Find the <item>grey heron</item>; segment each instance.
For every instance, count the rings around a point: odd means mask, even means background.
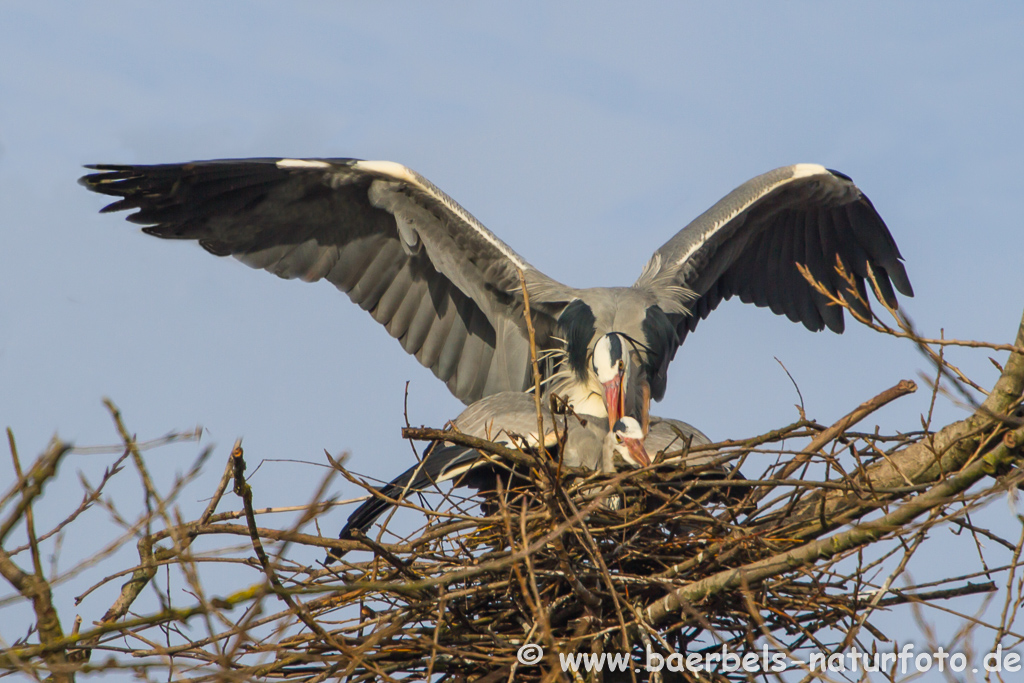
[[[533,450],[543,441],[547,450],[556,449],[562,441],[558,456],[564,466],[613,473],[618,465],[640,467],[650,464],[639,422],[626,416],[608,430],[602,419],[591,416],[567,416],[556,418],[546,408],[544,418],[544,439],[539,438],[536,403],[530,394],[517,391],[505,391],[480,398],[451,422],[453,428],[462,433],[515,447]],[[490,487],[487,483],[502,466],[493,459],[487,459],[471,447],[449,443],[439,443],[428,448],[423,460],[377,489],[378,494],[395,501],[410,492],[418,492],[430,485],[461,478],[461,484],[479,488]],[[365,531],[391,504],[381,498],[373,497],[353,511],[338,538],[351,540],[353,530]],[[342,554],[331,551],[327,561],[340,558]]]
[[[856,311],[867,314],[864,302],[842,293],[850,286],[836,273],[837,260],[845,266],[863,300],[867,302],[866,278],[873,272],[886,305],[898,306],[894,290],[914,296],[897,245],[873,205],[848,176],[816,164],[797,164],[776,169],[741,184],[656,250],[632,286],[576,289],[542,274],[427,179],[399,163],[350,159],[263,158],[203,161],[157,165],[97,165],[79,181],[93,191],[119,198],[102,211],[139,210],[127,219],[160,238],[195,240],[213,255],[230,256],[284,278],[326,279],[364,309],[467,405],[496,392],[524,390],[533,385],[521,276],[528,294],[544,380],[582,413],[608,417],[609,427],[622,415],[622,405],[606,405],[613,391],[594,366],[595,343],[606,333],[617,332],[632,345],[639,368],[629,412],[646,425],[650,400],[664,397],[669,363],[686,337],[720,302],[734,296],[805,325],[810,330],[844,331],[843,311],[808,284],[796,269],[799,263],[832,294],[844,297]]]
[[[543,441],[547,449],[557,448],[561,437],[563,445],[558,456],[564,466],[613,473],[620,467],[642,467],[650,464],[647,444],[663,449],[673,443],[682,447],[677,431],[696,444],[710,443],[707,437],[691,426],[679,421],[654,419],[646,440],[638,422],[630,416],[622,417],[610,431],[601,417],[578,415],[554,416],[546,408],[544,418],[545,432]],[[537,413],[532,395],[521,392],[501,392],[478,400],[452,421],[453,427],[461,433],[520,448],[537,448]],[[386,498],[396,500],[411,492],[421,491],[431,485],[463,477],[462,485],[478,488],[488,488],[486,483],[500,466],[473,448],[447,443],[430,447],[422,460],[376,491]],[[341,539],[351,539],[354,530],[365,531],[392,503],[374,495],[351,514],[340,534]],[[691,466],[707,464],[713,456],[700,456],[686,463]],[[331,551],[328,560],[338,559],[342,554]]]

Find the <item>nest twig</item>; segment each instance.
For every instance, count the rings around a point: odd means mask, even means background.
[[[19,478],[0,498],[0,572],[17,593],[0,600],[0,608],[23,601],[35,613],[38,626],[0,648],[0,668],[70,680],[80,671],[117,668],[177,679],[394,680],[597,680],[578,656],[625,656],[626,671],[603,671],[603,680],[764,680],[764,676],[719,665],[710,672],[647,670],[651,657],[763,656],[766,647],[785,655],[789,671],[815,653],[826,657],[893,640],[876,619],[881,609],[928,604],[946,611],[952,598],[1000,592],[1005,602],[998,621],[986,624],[1007,649],[1024,641],[1014,616],[1020,606],[1021,538],[1006,538],[971,521],[972,513],[1020,483],[1024,423],[1020,418],[1024,356],[1011,350],[998,382],[968,418],[954,424],[890,434],[856,430],[857,424],[881,406],[914,390],[913,383],[899,383],[828,426],[802,419],[763,435],[664,454],[649,468],[606,476],[553,467],[545,454],[524,453],[479,440],[470,445],[515,464],[519,476],[476,498],[408,495],[397,503],[403,512],[363,537],[342,541],[307,528],[329,510],[332,527],[339,521],[324,478],[309,504],[298,507],[290,524],[260,527],[259,486],[244,481],[245,455],[237,444],[203,514],[188,522],[175,513],[174,501],[197,476],[199,463],[165,492],[146,470],[143,451],[110,404],[124,453],[66,521],[40,534],[31,513],[69,447],[58,443],[23,469],[10,438]],[[78,598],[81,602],[112,581],[126,581],[114,605],[96,621],[64,634],[50,587],[113,556],[110,548],[63,574],[44,575],[40,550],[91,505],[102,505],[129,530],[117,543],[137,538],[139,565],[114,569]],[[945,524],[967,533],[979,550],[978,571],[919,583],[907,578],[912,558],[932,541],[929,530]],[[99,494],[106,481],[133,466],[145,487],[145,513],[127,516]],[[235,571],[235,590],[210,592],[210,567]],[[317,561],[328,547],[351,552],[329,567]],[[715,453],[701,469],[680,467],[688,455]],[[458,439],[449,432],[419,431],[417,438]],[[16,547],[6,538],[24,526],[26,542]],[[171,581],[185,587],[188,605],[169,591]],[[146,587],[160,584],[159,600],[145,603]],[[238,500],[241,510],[216,512],[228,500]],[[422,525],[410,534],[401,527],[413,517]],[[1024,349],[1024,320],[1013,346]],[[341,462],[334,471],[360,482]],[[232,477],[237,498],[227,495]]]

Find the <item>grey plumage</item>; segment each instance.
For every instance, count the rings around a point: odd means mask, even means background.
[[[843,332],[843,314],[839,308],[826,305],[826,299],[809,287],[791,263],[802,263],[834,295],[847,287],[834,270],[837,255],[857,278],[858,287],[867,300],[864,283],[871,265],[887,304],[896,306],[894,288],[907,296],[914,296],[898,247],[871,202],[846,175],[807,163],[772,170],[739,186],[657,250],[637,284],[641,286],[674,284],[694,291],[699,297],[692,306],[694,315],[679,321],[680,341],[723,300],[735,295],[745,302],[770,307],[775,314],[784,315],[815,332],[826,327],[836,332]]]
[[[451,421],[452,426],[461,433],[516,447],[536,448],[539,442],[536,404],[533,395],[521,392],[502,392],[484,398],[467,407],[460,415]],[[591,416],[553,415],[547,405],[542,406],[544,429],[544,445],[549,448],[556,446],[558,434],[565,430],[567,439],[562,458],[566,466],[600,469],[600,444],[607,430],[600,420],[594,420]]]
[[[695,446],[707,445],[713,442],[702,432],[688,423],[675,419],[652,416],[650,420],[650,428],[645,440],[645,445],[649,454],[653,455],[663,451],[675,452],[682,449],[688,445]],[[714,455],[693,456],[686,461],[689,466],[703,465],[713,459]]]
[[[451,422],[452,428],[464,434],[522,449],[535,449],[542,440],[548,450],[562,445],[558,455],[563,466],[598,471],[615,471],[614,454],[605,437],[609,434],[606,420],[591,416],[553,415],[549,409],[544,409],[544,439],[538,439],[538,423],[534,395],[521,392],[501,392],[481,399],[470,406]],[[427,449],[423,460],[401,474],[388,484],[377,489],[379,493],[391,499],[397,499],[408,491],[421,491],[429,486],[462,477],[464,486],[480,487],[480,481],[489,481],[490,477],[466,477],[475,470],[492,470],[500,466],[495,459],[488,460],[475,449],[450,443],[439,443]],[[340,539],[351,538],[353,530],[365,531],[391,504],[374,496],[354,511],[340,534]],[[342,555],[332,551],[327,560],[336,559]]]
[[[519,273],[523,273],[530,295],[538,348],[547,355],[541,372],[583,412],[606,415],[588,359],[599,336],[617,331],[634,341],[645,390],[637,415],[646,415],[646,401],[664,396],[668,365],[685,336],[724,299],[736,296],[815,329],[843,330],[843,313],[805,283],[794,264],[801,263],[834,294],[846,288],[833,269],[839,256],[863,293],[869,266],[887,303],[896,306],[895,290],[913,296],[899,250],[875,208],[847,176],[810,163],[784,167],[756,177],[731,192],[657,250],[633,287],[574,289],[540,273],[425,178],[399,164],[349,159],[243,159],[146,166],[99,165],[80,181],[91,190],[120,198],[103,211],[139,210],[127,218],[157,237],[196,240],[212,254],[228,255],[286,278],[327,279],[386,327],[388,332],[467,404],[494,393],[526,390],[532,383]]]
[[[557,448],[559,435],[564,438],[564,446],[558,456],[564,466],[611,473],[617,470],[617,462],[629,467],[645,464],[631,459],[630,451],[618,436],[642,438],[638,422],[627,417],[619,423],[615,433],[609,432],[605,419],[591,416],[554,415],[544,410],[544,442],[547,448]],[[451,422],[453,427],[462,433],[521,448],[535,448],[537,444],[537,417],[533,396],[522,392],[504,392],[484,398],[470,406]],[[472,448],[447,443],[436,445],[428,449],[423,460],[377,490],[384,497],[395,500],[410,492],[420,491],[432,485],[462,478],[461,485],[479,488],[491,482],[490,477],[475,480],[471,475],[477,470],[493,471],[497,465]],[[702,432],[683,421],[652,417],[650,431],[644,440],[645,456],[665,449],[680,450],[689,444],[703,445],[711,442]],[[391,504],[374,495],[353,512],[340,534],[341,539],[352,538],[354,529],[365,532]],[[715,454],[702,454],[686,457],[675,465],[680,469],[705,466],[715,458]],[[723,477],[729,473],[729,468],[720,465],[712,472]],[[332,551],[327,561],[339,558],[343,555]]]

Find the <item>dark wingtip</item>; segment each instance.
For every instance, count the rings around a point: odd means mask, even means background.
[[[850,182],[854,182],[851,177],[839,171],[829,168],[825,169],[830,173],[840,178]]]
[[[101,209],[99,213],[109,213],[136,208],[136,205],[131,203],[126,199],[121,199],[111,203]],[[102,191],[93,187],[89,188],[98,191]]]
[[[843,334],[845,330],[845,318],[840,310],[839,315],[835,316],[823,317],[823,321],[826,327],[832,332],[838,334]]]
[[[115,189],[121,187],[119,182],[128,178],[131,167],[119,165],[101,164],[85,165],[84,168],[97,171],[97,173],[90,173],[80,177],[77,182],[81,185],[94,192],[116,196],[125,194]]]
[[[889,276],[893,284],[899,292],[905,296],[910,297],[914,297],[914,291],[903,264],[897,261],[894,266],[888,269]]]
[[[353,537],[353,532],[358,529],[361,531],[360,525],[364,521],[361,516],[358,522],[354,524],[351,518],[339,534],[339,540],[345,541],[350,540],[358,540]],[[325,560],[325,564],[330,564],[336,561],[340,561],[351,549],[340,549],[331,547],[328,550],[327,556]],[[373,515],[369,523],[371,524],[381,512],[376,513],[378,514]],[[359,515],[359,510],[352,516],[355,517]]]
[[[109,174],[102,172],[100,173],[92,173],[81,176],[77,181],[77,183],[91,190],[96,190],[96,186],[101,182],[104,177]],[[87,169],[99,170],[99,166],[86,166]]]
[[[334,548],[329,548],[326,556],[324,562],[325,565],[330,565],[337,561],[340,561],[348,551]]]

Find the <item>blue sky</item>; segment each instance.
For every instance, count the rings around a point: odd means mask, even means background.
[[[409,421],[439,426],[462,407],[379,326],[329,285],[289,282],[207,254],[192,243],[168,243],[143,235],[119,215],[97,215],[104,201],[74,183],[86,163],[152,163],[246,156],[350,156],[403,162],[432,180],[538,268],[571,285],[629,285],[653,250],[732,188],[760,172],[795,162],[819,162],[852,176],[885,218],[904,255],[917,294],[904,308],[925,334],[1010,342],[1024,303],[1024,269],[1020,266],[1024,100],[1024,9],[1015,4],[901,3],[648,3],[288,3],[47,3],[9,1],[0,6],[0,423],[13,429],[24,459],[40,451],[54,432],[83,446],[117,441],[100,397],[111,396],[141,439],[202,424],[218,449],[207,476],[214,480],[234,438],[244,436],[249,457],[324,462],[323,451],[351,453],[351,467],[387,479],[413,462],[409,447],[400,438],[407,381]],[[688,339],[672,366],[668,395],[655,412],[689,421],[716,439],[746,436],[793,421],[797,397],[776,356],[798,381],[810,417],[827,423],[900,380],[931,369],[912,346],[851,325],[845,335],[811,334],[768,311],[728,301]],[[253,478],[260,506],[304,503],[321,469],[273,461]],[[926,390],[871,417],[883,429],[913,429],[929,404]],[[186,469],[198,448],[190,444],[154,453],[153,469],[166,478]],[[985,386],[997,376],[985,352],[950,351],[953,361]],[[110,456],[76,456],[69,466],[96,477]],[[940,397],[937,420],[956,420],[964,410]],[[77,482],[70,476],[51,489],[77,504]],[[336,533],[341,512],[324,518],[324,533]],[[345,498],[359,491],[339,480],[332,491]],[[0,481],[10,477],[9,459],[0,457]],[[139,492],[124,484],[127,509]],[[93,605],[101,614],[109,594]]]

